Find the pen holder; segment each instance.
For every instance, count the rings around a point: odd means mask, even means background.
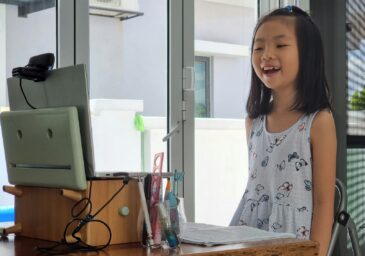
[[[170,248],[175,248],[179,246],[180,242],[177,236],[176,231],[176,227],[172,227],[171,220],[169,214],[169,201],[165,201],[164,203],[160,203],[157,205],[158,211],[161,230],[162,237],[161,241],[165,240]]]

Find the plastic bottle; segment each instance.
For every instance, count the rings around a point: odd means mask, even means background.
[[[169,246],[172,248],[176,248],[179,244],[180,243],[178,239],[174,230],[172,229],[170,221],[166,210],[163,204],[164,203],[159,203],[158,206],[159,219],[160,221],[162,231],[164,234]]]

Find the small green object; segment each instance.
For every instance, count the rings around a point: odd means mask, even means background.
[[[145,128],[144,125],[144,123],[142,115],[138,114],[136,114],[134,120],[135,129],[138,131],[143,132],[144,132]]]
[[[130,211],[128,207],[126,206],[119,208],[118,213],[119,211],[119,215],[124,216],[128,216]]]

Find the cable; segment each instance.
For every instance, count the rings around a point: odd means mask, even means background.
[[[22,82],[22,78],[19,78],[19,83],[21,91],[26,102],[29,107],[33,109],[36,109],[36,107],[35,107],[31,104],[30,103],[27,98],[23,89]]]
[[[63,237],[62,241],[55,244],[49,247],[37,247],[37,250],[41,253],[49,255],[62,255],[70,253],[79,251],[86,252],[96,252],[104,249],[109,246],[112,238],[112,233],[110,228],[107,223],[101,220],[94,219],[124,188],[128,184],[129,180],[129,176],[123,177],[123,184],[111,197],[94,215],[91,214],[92,210],[91,194],[92,186],[92,181],[90,181],[90,188],[88,197],[83,198],[78,201],[74,205],[71,210],[72,219],[66,225],[64,230]],[[90,222],[97,223],[104,225],[109,234],[108,241],[104,245],[96,246],[90,245],[83,241],[77,234],[82,228]],[[71,235],[75,240],[75,242],[69,242],[66,238],[71,225],[77,223],[77,227],[72,230]],[[87,208],[89,206],[89,210],[84,218],[78,218]],[[77,209],[82,203],[86,203],[80,210],[76,211]]]

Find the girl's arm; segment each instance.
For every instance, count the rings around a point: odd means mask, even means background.
[[[246,117],[245,120],[246,137],[246,140],[247,142],[251,131],[253,121],[254,120],[248,117]]]
[[[313,164],[313,216],[311,230],[311,240],[314,240],[320,243],[320,251],[319,256],[326,256],[329,244],[331,238],[332,226],[334,219],[334,204],[335,190],[336,168],[336,149],[337,145],[335,125],[332,113],[326,110],[318,112],[314,119],[311,130],[311,141]]]

